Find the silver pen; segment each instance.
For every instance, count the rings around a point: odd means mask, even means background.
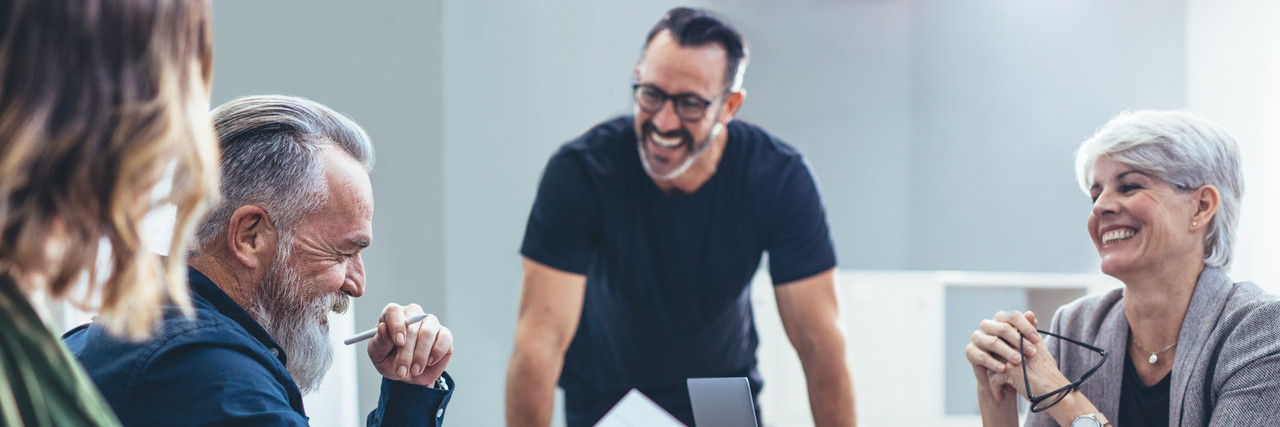
[[[349,345],[372,338],[377,334],[377,327],[374,328],[348,338],[344,340],[344,344]],[[409,317],[406,321],[406,325],[417,323],[423,320],[429,316],[429,314],[420,314]]]

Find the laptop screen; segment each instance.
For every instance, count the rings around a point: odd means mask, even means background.
[[[698,427],[758,427],[756,415],[749,383],[746,377],[729,377],[727,378],[688,378],[687,383],[695,422]]]

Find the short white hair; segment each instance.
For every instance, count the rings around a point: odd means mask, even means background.
[[[1182,191],[1192,191],[1204,185],[1213,185],[1220,193],[1220,207],[1210,223],[1205,239],[1205,265],[1224,268],[1230,264],[1244,183],[1236,141],[1220,125],[1184,112],[1144,110],[1120,113],[1082,144],[1076,154],[1076,176],[1081,189],[1088,195],[1092,184],[1092,172],[1097,159],[1106,156],[1159,179]]]

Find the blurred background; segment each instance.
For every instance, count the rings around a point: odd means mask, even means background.
[[[648,29],[671,7],[685,4],[712,8],[738,27],[751,45],[746,102],[738,118],[759,124],[805,153],[818,178],[839,257],[839,284],[862,425],[978,425],[971,372],[961,352],[973,328],[997,310],[1034,308],[1046,315],[1062,302],[1117,285],[1098,273],[1097,258],[1084,226],[1091,204],[1074,182],[1073,153],[1078,144],[1115,114],[1128,109],[1184,109],[1221,123],[1236,136],[1242,148],[1247,186],[1233,278],[1280,290],[1280,174],[1271,165],[1279,163],[1280,57],[1280,3],[1264,0],[951,0],[637,1],[277,0],[266,2],[214,2],[214,105],[248,94],[279,93],[309,97],[355,118],[374,140],[375,243],[366,253],[368,290],[334,331],[336,338],[373,325],[382,305],[416,303],[440,317],[456,336],[456,355],[448,369],[459,383],[446,418],[451,425],[494,426],[503,424],[503,385],[512,345],[521,276],[519,247],[542,168],[554,149],[602,120],[631,111],[629,79]],[[766,388],[761,398],[767,426],[811,425],[799,364],[781,332],[766,276],[759,275],[755,292]],[[340,356],[321,393],[308,398],[308,411],[315,425],[358,425],[377,402],[379,378],[359,348],[339,346]]]

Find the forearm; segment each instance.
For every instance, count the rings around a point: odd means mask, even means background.
[[[1081,393],[1077,390],[1074,390],[1060,402],[1045,411],[1061,426],[1070,426],[1075,419],[1080,416],[1090,414],[1097,414],[1101,412]]]
[[[810,406],[816,426],[856,426],[856,409],[852,377],[845,358],[843,339],[829,345],[827,349],[814,348],[807,351],[809,355],[801,359],[806,378]]]
[[[532,426],[546,426],[550,425],[554,404],[554,392],[562,365],[562,358],[540,352],[517,348],[509,363],[505,395],[506,425],[515,427]]]
[[[775,287],[780,317],[789,339],[799,355],[806,377],[811,409],[816,426],[856,426],[854,393],[851,375],[846,360],[845,342],[834,285],[834,268],[819,274]]]
[[[524,261],[525,275],[516,331],[515,348],[509,362],[505,398],[507,426],[546,426],[550,424],[554,403],[554,392],[563,364],[563,358],[576,331],[585,294],[586,279],[583,275],[557,270],[525,257]]]

